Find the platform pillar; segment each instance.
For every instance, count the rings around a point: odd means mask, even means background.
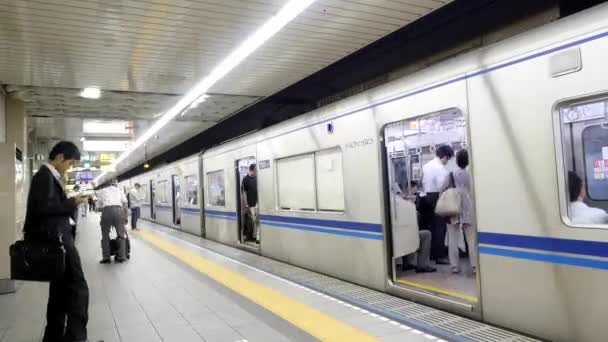
[[[0,225],[0,294],[15,292],[14,282],[10,280],[10,268],[9,247],[16,240],[21,237],[25,214],[27,191],[26,177],[27,135],[26,113],[23,101],[9,98],[0,88]]]

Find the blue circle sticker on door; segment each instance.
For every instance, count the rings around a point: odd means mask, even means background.
[[[329,122],[328,124],[327,122],[327,131],[329,134],[333,134],[334,132],[334,127],[333,122]]]

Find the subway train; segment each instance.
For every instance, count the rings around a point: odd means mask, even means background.
[[[144,218],[215,241],[358,284],[545,339],[559,341],[602,341],[608,331],[602,318],[608,315],[608,293],[604,292],[608,279],[608,222],[574,219],[574,203],[604,216],[608,201],[608,5],[602,5],[481,49],[469,52],[360,94],[237,139],[122,182],[125,189],[139,182],[146,193],[146,205],[141,209]],[[476,242],[472,245],[459,241],[461,262],[464,270],[470,260],[478,260],[478,267],[467,272],[453,273],[443,265],[436,265],[437,273],[420,273],[404,268],[404,256],[414,255],[419,246],[417,213],[409,195],[422,176],[423,165],[434,157],[438,146],[451,145],[455,151],[466,149],[469,154]],[[240,183],[252,164],[256,164],[258,200],[256,213],[247,212]],[[256,224],[255,234],[245,233],[245,223],[252,218]],[[575,174],[584,184],[575,190],[569,177]],[[446,167],[456,169],[452,159]]]

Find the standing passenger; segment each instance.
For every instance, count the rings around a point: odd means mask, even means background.
[[[65,252],[65,272],[62,278],[51,281],[50,285],[45,328],[43,342],[71,341],[85,341],[87,337],[87,331],[89,296],[89,289],[82,268],[80,257],[70,230],[70,218],[75,212],[79,205],[87,201],[87,196],[78,196],[68,199],[65,192],[62,177],[80,158],[80,153],[77,146],[71,142],[61,141],[53,147],[49,154],[49,161],[33,176],[28,197],[26,216],[24,227],[24,236],[26,240],[36,240],[61,239]]]
[[[131,226],[132,230],[137,230],[137,222],[140,217],[141,213],[141,206],[144,200],[144,195],[141,191],[141,186],[139,183],[135,183],[134,187],[131,191],[129,195],[130,200],[131,204]]]
[[[450,181],[450,173],[446,166],[447,162],[455,155],[451,146],[443,145],[436,149],[436,157],[424,165],[422,171],[422,183],[424,192],[421,196],[421,206],[420,210],[424,228],[430,230],[432,234],[432,239],[431,258],[438,264],[450,264],[446,257],[446,249],[444,245],[446,229],[446,224],[445,219],[435,214],[435,208],[439,197],[442,192],[448,188]]]
[[[461,196],[461,208],[459,217],[451,218],[451,222],[448,225],[448,249],[449,257],[452,273],[460,273],[459,258],[459,250],[458,245],[462,232],[464,232],[468,247],[471,270],[471,274],[475,274],[476,264],[476,257],[475,230],[473,226],[473,206],[471,192],[471,178],[467,168],[469,164],[468,151],[462,150],[456,154],[456,161],[458,168],[453,174],[454,184]]]
[[[118,244],[118,252],[115,258],[115,262],[121,263],[126,261],[126,239],[125,224],[123,214],[123,209],[127,204],[127,200],[125,194],[118,186],[117,181],[114,180],[109,187],[101,191],[100,204],[103,208],[101,219],[102,240],[101,241],[103,259],[99,262],[102,264],[107,264],[111,262],[111,258],[110,239],[109,234],[112,226],[116,229]]]
[[[256,221],[257,215],[256,208],[258,199],[257,188],[256,168],[256,164],[250,164],[248,174],[243,178],[242,185],[242,190],[246,197],[246,202],[247,208],[246,208],[249,213],[252,226],[251,236],[247,237],[251,240],[257,240]]]

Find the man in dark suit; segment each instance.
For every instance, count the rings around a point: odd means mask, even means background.
[[[24,228],[24,236],[26,240],[43,239],[61,239],[65,249],[65,255],[66,269],[63,278],[51,281],[47,310],[47,323],[44,334],[43,342],[64,342],[87,341],[87,331],[89,295],[88,286],[83,272],[79,255],[71,231],[70,218],[74,213],[79,204],[84,203],[89,199],[86,195],[68,199],[65,192],[62,177],[80,158],[80,153],[77,146],[71,142],[63,141],[53,147],[50,153],[48,162],[42,166],[32,179],[28,199],[26,217]]]

